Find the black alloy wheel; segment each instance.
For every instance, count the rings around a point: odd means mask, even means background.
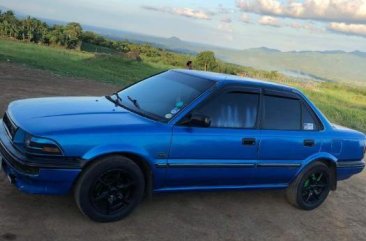
[[[290,203],[299,208],[306,210],[311,210],[316,208],[322,204],[326,199],[330,191],[331,183],[331,170],[325,163],[321,162],[314,162],[306,167],[289,186],[286,193],[287,198]]]
[[[75,200],[81,212],[93,220],[99,222],[108,222],[117,221],[127,216],[139,203],[143,198],[145,187],[145,180],[143,172],[137,164],[132,160],[123,156],[117,155],[109,156],[96,160],[82,172],[74,188],[74,194]]]
[[[135,188],[135,184],[132,177],[123,169],[113,169],[107,171],[99,176],[91,187],[89,195],[90,200],[93,206],[101,212],[108,215],[118,212],[129,205],[134,195]]]

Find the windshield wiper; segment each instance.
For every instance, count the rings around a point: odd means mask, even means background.
[[[116,96],[118,101],[121,103],[122,103],[122,98],[120,97],[118,92],[116,92],[112,94]]]
[[[137,100],[132,98],[133,97],[127,96],[128,100],[131,101],[136,108],[140,109],[140,107]]]
[[[114,96],[115,94],[116,98],[116,99],[111,98],[111,96],[105,96],[106,98],[112,102],[117,106],[122,106],[122,99],[119,95],[118,92],[116,92],[111,95]]]

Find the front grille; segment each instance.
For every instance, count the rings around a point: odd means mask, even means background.
[[[10,138],[12,141],[14,137],[17,130],[17,126],[12,122],[7,113],[5,113],[3,119],[4,124],[7,132],[10,137]]]

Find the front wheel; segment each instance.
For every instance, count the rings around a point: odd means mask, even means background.
[[[109,222],[119,220],[128,215],[137,205],[142,199],[144,192],[144,177],[140,167],[131,160],[122,156],[110,156],[99,160],[94,163],[84,171],[76,184],[74,194],[75,200],[81,212],[93,220],[100,222]]]
[[[316,208],[324,202],[328,195],[330,191],[330,170],[328,166],[321,162],[316,162],[311,164],[292,182],[287,190],[287,198],[291,204],[305,210],[311,210]]]

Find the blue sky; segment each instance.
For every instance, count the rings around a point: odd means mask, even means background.
[[[75,21],[84,24],[129,31],[164,37],[176,36],[184,40],[210,44],[239,49],[243,49],[263,46],[283,50],[343,50],[350,51],[357,50],[366,51],[366,0],[273,0],[203,0],[197,1],[157,0],[153,1],[141,0],[106,0],[102,1],[94,0],[1,0],[0,5],[31,16],[67,21]]]

